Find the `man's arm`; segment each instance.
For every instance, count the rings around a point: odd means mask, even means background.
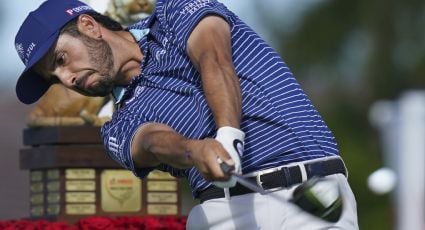
[[[188,139],[183,136],[170,127],[166,125],[158,123],[149,123],[142,125],[137,131],[132,141],[131,154],[137,168],[148,168],[157,166],[161,163],[167,164],[176,168],[187,168],[195,166],[205,179],[210,180],[227,180],[229,175],[224,175],[216,161],[217,156],[223,159],[229,159],[228,155],[221,144],[213,139],[207,138],[202,140]]]
[[[187,47],[187,52],[189,56],[201,75],[202,83],[208,105],[212,111],[217,128],[225,126],[230,126],[236,128],[240,128],[241,112],[241,99],[240,84],[235,72],[232,60],[232,53],[230,37],[230,28],[227,22],[219,16],[208,16],[201,20],[192,32],[188,40]]]
[[[221,158],[226,164],[233,168],[234,172],[238,173],[242,173],[241,159],[243,148],[245,133],[240,130],[241,112],[241,93],[239,80],[235,72],[235,68],[233,64],[232,54],[230,26],[223,18],[216,16],[207,16],[201,20],[191,33],[187,42],[187,52],[192,62],[200,73],[205,97],[208,104],[213,114],[216,126],[218,128],[215,140],[221,144],[228,154],[225,158]],[[225,182],[213,182],[216,186],[224,188],[232,187],[236,185],[236,179],[232,177]],[[217,164],[217,158],[214,162],[210,162],[210,164]]]

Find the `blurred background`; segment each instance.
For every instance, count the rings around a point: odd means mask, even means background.
[[[349,180],[357,200],[360,229],[378,230],[383,229],[425,229],[424,169],[425,158],[425,0],[386,1],[292,0],[221,0],[252,27],[280,53],[335,135],[349,172]],[[31,108],[18,102],[14,90],[17,77],[24,67],[14,49],[14,36],[28,13],[40,4],[42,0],[16,0],[12,1],[0,1],[0,68],[1,72],[0,85],[0,131],[0,219],[16,219],[28,216],[29,181],[28,172],[19,169],[19,150],[22,146],[22,131],[26,126],[25,119]],[[89,3],[102,12],[102,4],[100,0]]]

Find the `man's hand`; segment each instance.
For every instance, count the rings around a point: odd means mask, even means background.
[[[222,144],[215,140],[211,138],[206,138],[201,140],[188,140],[188,146],[190,159],[192,160],[193,164],[201,174],[203,178],[209,181],[221,180],[223,181],[229,179],[229,175],[221,170],[219,163],[218,164],[217,159],[222,159],[227,162],[232,161],[230,156],[224,148]]]
[[[234,168],[233,171],[238,174],[242,173],[241,161],[241,157],[243,153],[243,149],[245,133],[238,129],[232,127],[226,126],[227,127],[222,127],[218,129],[217,133],[216,140],[221,143],[229,155],[231,159],[226,160],[219,158],[222,160],[228,165]],[[230,179],[224,182],[216,181],[212,183],[218,187],[225,188],[234,187],[236,184],[236,180],[234,177],[230,177]]]

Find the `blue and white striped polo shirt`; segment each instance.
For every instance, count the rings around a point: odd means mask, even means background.
[[[212,0],[158,0],[154,14],[130,27],[129,29],[149,29],[149,33],[138,41],[144,56],[141,66],[141,75],[134,78],[123,97],[124,106],[115,112],[111,121],[105,124],[101,131],[108,154],[124,167],[132,171],[139,177],[145,177],[151,169],[139,169],[135,167],[131,158],[130,149],[132,137],[139,126],[147,122],[157,122],[169,125],[187,138],[200,139],[215,136],[217,128],[203,93],[200,75],[192,64],[186,52],[187,40],[191,32],[200,20],[207,15],[219,15],[230,24],[233,59],[236,72],[240,80],[242,95],[242,119],[240,127],[246,133],[245,148],[242,158],[243,173],[274,167],[289,163],[329,156],[338,155],[338,150],[334,137],[298,84],[290,71],[279,55],[252,30],[222,4]],[[210,185],[201,176],[195,168],[180,170],[161,163],[158,168],[175,176],[187,177],[194,195]]]

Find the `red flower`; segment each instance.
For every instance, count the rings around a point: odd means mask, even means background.
[[[77,225],[81,230],[96,230],[113,229],[114,227],[112,220],[106,217],[88,217],[86,218],[80,219]]]
[[[144,229],[149,230],[161,230],[162,225],[158,218],[153,217],[149,216],[148,216],[144,218]]]
[[[63,222],[51,222],[44,220],[34,220],[34,221],[25,219],[17,220],[0,221],[0,230],[99,230],[103,229],[122,230],[184,230],[186,223],[186,217],[182,217],[166,216],[162,217],[148,216],[132,216],[110,217],[98,217],[94,216],[92,217],[82,218],[74,226]]]

